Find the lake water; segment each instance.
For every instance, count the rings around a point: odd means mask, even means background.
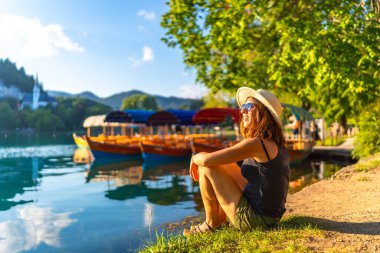
[[[159,233],[165,230],[161,225],[168,222],[181,220],[188,216],[195,215],[203,209],[198,186],[188,175],[188,159],[179,162],[163,164],[146,164],[143,160],[123,161],[95,161],[92,165],[75,163],[83,154],[83,150],[77,150],[70,135],[41,135],[28,137],[12,136],[0,136],[0,252],[124,252],[135,251],[155,237],[156,229]],[[292,166],[290,192],[294,192],[311,183],[325,177],[329,177],[345,164],[332,161],[308,160],[303,163]]]

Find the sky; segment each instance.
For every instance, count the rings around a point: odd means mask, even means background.
[[[207,89],[203,85],[195,83],[195,71],[187,68],[183,62],[181,49],[168,48],[161,40],[166,31],[160,26],[161,17],[169,8],[163,0],[0,0],[0,59],[8,58],[16,64],[18,68],[23,67],[28,75],[37,75],[45,90],[63,91],[76,94],[85,91],[90,91],[101,97],[106,97],[116,93],[137,89],[154,95],[173,96],[192,98],[199,98],[207,93]]]

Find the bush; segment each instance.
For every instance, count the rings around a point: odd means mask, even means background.
[[[369,106],[363,112],[359,119],[359,132],[355,140],[354,147],[353,156],[357,158],[361,158],[380,152],[380,102],[376,102],[376,103]]]

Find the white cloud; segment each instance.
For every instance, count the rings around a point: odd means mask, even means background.
[[[192,85],[181,85],[179,88],[179,96],[182,97],[197,99],[199,99],[206,95],[209,92],[207,88],[203,86],[194,84]]]
[[[154,12],[149,12],[144,10],[140,10],[137,14],[137,16],[140,16],[147,20],[154,20],[156,15]]]
[[[29,58],[50,58],[58,55],[60,51],[79,52],[83,52],[84,48],[77,43],[72,41],[64,32],[62,26],[58,24],[52,24],[44,25],[37,19],[28,18],[16,15],[0,15],[0,57],[18,58],[22,57]]]
[[[154,56],[153,49],[149,47],[143,47],[143,56],[142,60],[146,62],[152,61],[154,58]]]
[[[140,65],[144,62],[148,62],[153,61],[154,57],[154,53],[152,48],[145,46],[143,48],[143,54],[142,58],[138,58],[134,56],[131,56],[128,58],[132,65],[133,66],[135,67]]]
[[[17,210],[17,219],[0,223],[0,233],[3,238],[0,237],[0,252],[15,252],[26,251],[34,248],[41,244],[45,244],[54,247],[60,247],[60,233],[62,229],[71,225],[75,220],[69,217],[71,213],[68,212],[64,213],[54,213],[51,208],[43,208],[33,205],[28,206],[23,206]]]

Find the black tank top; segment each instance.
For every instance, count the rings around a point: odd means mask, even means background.
[[[243,193],[257,214],[273,217],[277,217],[281,218],[285,210],[285,204],[289,183],[290,171],[289,167],[290,157],[287,150],[284,146],[279,147],[277,156],[274,159],[270,160],[265,147],[264,143],[262,143],[264,150],[268,157],[269,161],[261,164],[252,158],[245,159],[242,164],[241,169],[242,175],[247,179],[248,183],[243,191]]]

